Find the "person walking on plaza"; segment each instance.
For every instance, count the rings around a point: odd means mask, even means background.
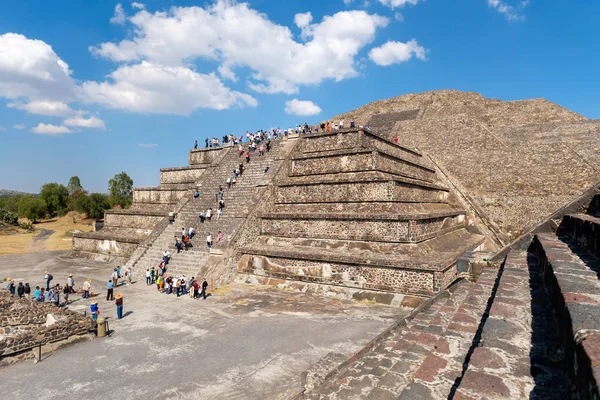
[[[127,266],[126,269],[125,275],[127,279],[127,285],[131,285],[132,283],[132,278],[133,270],[130,268],[132,267]]]
[[[65,285],[63,289],[63,294],[64,304],[65,308],[68,304],[69,302],[69,299],[70,289],[68,285]]]
[[[96,301],[92,301],[92,302],[90,305],[90,312],[94,321],[98,321],[97,320],[99,313],[98,302]]]
[[[73,275],[71,274],[69,274],[69,276],[67,280],[67,285],[71,294],[73,294],[75,293],[74,286],[74,282]]]
[[[91,283],[91,278],[88,278],[84,283],[82,286],[83,292],[82,298],[84,298],[85,299],[90,297]]]
[[[120,319],[123,317],[123,297],[121,293],[119,293],[114,297],[116,298],[115,302],[116,308],[117,318]]]
[[[111,278],[113,283],[113,287],[117,287],[118,285],[118,280],[119,274],[117,268],[115,268],[111,275]]]
[[[17,287],[17,293],[19,297],[20,298],[21,298],[25,295],[24,294],[25,289],[22,282],[19,282],[18,286]]]
[[[106,300],[109,301],[114,300],[113,292],[114,290],[114,285],[112,281],[113,280],[108,280],[107,287],[107,295]]]
[[[24,295],[28,298],[30,297],[31,293],[31,289],[29,285],[29,283],[25,283],[24,291]]]
[[[147,268],[146,273],[146,284],[149,285],[152,283],[152,275],[150,269]]]
[[[208,284],[205,278],[204,278],[202,283],[201,292],[200,294],[205,300],[207,296],[206,291]]]
[[[48,271],[45,271],[45,276],[44,276],[46,284],[46,290],[47,292],[50,288],[50,282],[52,281],[53,277]]]

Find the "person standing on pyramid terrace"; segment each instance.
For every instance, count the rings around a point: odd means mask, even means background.
[[[114,290],[114,286],[112,280],[108,280],[107,285],[107,293],[106,300],[109,301],[114,300],[113,292]]]
[[[220,206],[217,210],[217,220],[221,220],[220,219],[222,216],[222,209]]]
[[[188,235],[190,240],[193,239],[195,232],[194,228],[192,227],[190,227],[188,231]],[[168,254],[167,257],[164,257],[163,255],[163,259],[165,259],[165,266],[168,262]]]
[[[231,177],[228,177],[226,181],[226,182],[228,189],[231,189]]]
[[[205,219],[205,214],[204,212],[200,212],[199,216],[200,222],[200,223],[204,223]]]
[[[152,284],[152,277],[151,272],[149,268],[147,268],[146,273],[146,282],[147,286]]]
[[[211,232],[207,232],[206,234],[206,238],[207,246],[209,250],[212,248],[212,237],[210,233]]]
[[[216,238],[216,243],[218,243],[222,240],[223,236],[222,232],[220,231],[219,230]]]
[[[209,208],[206,213],[206,217],[207,221],[209,221],[210,222],[212,218],[212,208]]]
[[[167,265],[170,259],[170,255],[168,250],[165,250],[163,253],[163,260],[165,264],[166,265]],[[190,228],[190,232],[193,231],[193,228]]]
[[[197,149],[198,147],[198,142],[199,141],[195,140],[194,145],[194,149]]]

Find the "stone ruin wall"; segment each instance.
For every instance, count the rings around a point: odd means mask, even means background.
[[[103,238],[95,236],[88,237],[81,237],[73,238],[73,250],[89,253],[102,254],[121,256],[131,254],[137,247],[139,243],[138,241],[126,242],[127,238],[119,238],[118,240],[107,238]]]
[[[224,147],[208,148],[194,149],[190,150],[188,158],[188,162],[189,166],[207,166],[218,163],[224,156],[226,152],[222,150],[229,149],[229,147]]]
[[[0,290],[0,354],[2,364],[6,364],[18,359],[33,358],[35,353],[23,353],[32,347],[52,343],[58,343],[77,336],[83,337],[95,328],[95,322],[90,318],[73,311],[63,310],[49,303],[39,303],[26,299],[20,299],[16,296],[11,296],[7,290]],[[46,326],[49,313],[55,321],[51,325]]]
[[[146,188],[135,188],[133,194],[133,201],[136,203],[144,203],[159,204],[176,203],[184,196],[190,193],[190,189],[165,189],[153,187],[148,187]]]
[[[277,257],[255,256],[243,255],[238,265],[238,272],[261,276],[267,275],[284,279],[288,279],[374,290],[380,290],[427,296],[432,295],[434,291],[449,284],[455,278],[449,279],[456,271],[455,265],[442,272],[421,270],[414,270],[375,266],[363,266],[332,262],[324,262]]]
[[[390,183],[386,181],[378,182],[359,182],[332,184],[322,184],[295,186],[283,186],[278,188],[276,195],[276,199],[277,203],[309,203],[357,201],[360,199],[364,201],[377,201],[392,200],[392,189]]]
[[[156,225],[159,222],[164,218],[164,215],[145,215],[142,213],[132,214],[116,213],[106,212],[104,220],[106,225],[115,227],[131,228],[145,230],[152,230]]]
[[[173,168],[164,168],[160,170],[160,185],[169,184],[180,184],[193,183],[198,181],[206,170],[204,167],[200,168],[196,167],[177,167]]]

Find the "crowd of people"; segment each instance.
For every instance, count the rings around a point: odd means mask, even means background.
[[[20,298],[27,298],[40,303],[51,303],[59,307],[66,307],[71,303],[70,296],[76,294],[81,294],[81,299],[88,299],[98,296],[92,292],[92,279],[88,277],[77,290],[75,286],[75,281],[72,274],[69,274],[64,285],[58,283],[52,284],[54,278],[52,274],[45,270],[44,279],[44,284],[40,286],[36,286],[32,294],[32,288],[28,282],[19,282],[17,286],[14,280],[8,280],[7,288],[12,295],[16,295]],[[107,301],[115,301],[117,312],[117,318],[122,318],[123,302],[123,296],[120,292],[113,296],[113,291],[119,284],[119,280],[123,278],[122,285],[132,285],[133,270],[129,266],[125,267],[124,276],[121,276],[121,267],[119,266],[112,272],[107,284]],[[99,309],[97,300],[92,300],[90,307],[90,314],[95,321],[99,314]]]
[[[201,297],[205,300],[208,296],[207,292],[208,284],[205,278],[201,283],[194,277],[187,279],[185,275],[175,276],[167,274],[167,266],[170,259],[170,255],[168,251],[163,252],[163,258],[157,268],[154,267],[146,269],[146,286],[156,285],[157,290],[161,293],[166,294],[174,294],[178,297],[189,294],[191,298],[197,299]]]
[[[329,121],[319,124],[310,126],[306,123],[292,127],[283,130],[279,127],[266,130],[259,130],[253,133],[249,131],[239,136],[230,134],[225,135],[221,138],[214,137],[205,139],[205,148],[219,147],[223,145],[233,144],[235,146],[244,142],[244,136],[251,145],[254,140],[277,140],[292,134],[308,134],[355,128],[355,122],[351,120],[347,126],[343,119],[337,122]],[[198,149],[197,139],[194,144],[194,149]]]

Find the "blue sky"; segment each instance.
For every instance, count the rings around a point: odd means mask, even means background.
[[[591,118],[599,118],[600,56],[598,51],[600,2],[553,0],[368,0],[257,0],[248,2],[152,0],[136,2],[61,0],[31,0],[5,3],[0,14],[0,135],[3,151],[0,160],[0,188],[36,192],[43,183],[54,181],[66,184],[70,176],[78,174],[86,190],[106,192],[108,179],[124,170],[138,186],[158,185],[159,168],[186,165],[188,149],[196,139],[278,126],[282,128],[305,122],[312,123],[373,101],[408,93],[440,89],[475,91],[489,97],[507,100],[543,97]]]

